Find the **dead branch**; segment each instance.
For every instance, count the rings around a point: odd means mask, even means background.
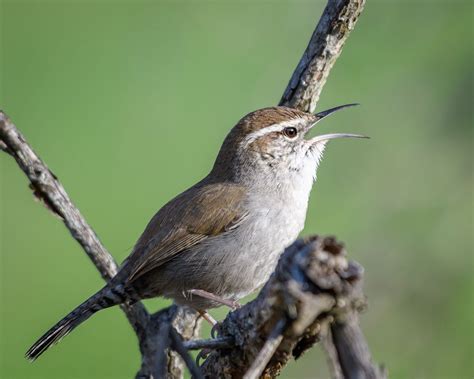
[[[0,110],[0,148],[14,158],[29,180],[33,195],[45,205],[49,210],[63,221],[73,237],[81,246],[90,258],[105,281],[109,280],[116,274],[118,266],[79,211],[72,202],[58,179],[33,150],[21,133],[4,113]],[[158,326],[162,312],[150,316],[141,302],[133,305],[120,305],[137,335],[142,356],[142,367],[138,375],[148,374],[147,378],[152,378],[151,374],[156,366],[155,361],[157,357],[155,346],[161,335]],[[197,313],[187,309],[177,309],[177,306],[166,309],[167,320],[173,320],[173,325],[187,340],[197,336],[199,328]],[[181,377],[183,372],[182,363],[173,352],[167,357],[169,361],[166,367],[172,368],[177,378]]]
[[[0,110],[0,144],[3,150],[14,158],[29,180],[33,195],[51,211],[63,221],[73,237],[81,246],[97,268],[104,280],[109,280],[116,274],[118,266],[112,257],[104,247],[95,233],[74,204],[59,181],[33,150],[21,133],[4,113]],[[142,334],[146,326],[148,315],[144,307],[140,303],[133,306],[123,306],[122,308],[137,334]]]
[[[292,357],[297,358],[324,337],[324,329],[328,325],[358,311],[366,303],[361,288],[363,270],[357,263],[348,261],[344,247],[333,238],[323,238],[315,236],[305,240],[298,240],[286,250],[280,260],[276,270],[257,298],[240,309],[229,314],[220,327],[220,338],[234,338],[234,347],[217,349],[209,356],[201,367],[206,377],[211,378],[256,378],[260,377],[272,378],[278,375]],[[352,346],[343,345],[348,349],[343,351],[335,344],[342,367],[349,367],[344,363],[349,359],[355,371],[364,374],[359,378],[381,378],[377,367],[372,364],[368,348],[357,351],[357,359],[351,359],[354,353]],[[359,346],[367,346],[364,337],[360,333],[356,341]]]
[[[331,366],[337,367],[341,378],[352,379],[362,378],[373,379],[384,379],[388,377],[388,373],[383,366],[377,366],[373,364],[368,346],[359,324],[358,313],[353,310],[339,315],[331,325],[329,334],[327,337],[327,342],[325,346],[332,344],[334,350],[336,354],[331,358]]]
[[[314,111],[330,71],[341,53],[344,43],[353,29],[365,5],[365,0],[329,0],[305,51],[294,72],[281,99],[279,104],[296,108],[309,112]]]

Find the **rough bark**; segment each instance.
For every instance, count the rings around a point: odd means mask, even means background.
[[[142,364],[140,370],[136,376],[137,379],[158,378],[178,378],[183,377],[184,371],[183,361],[178,356],[184,357],[186,365],[195,378],[202,378],[201,374],[196,364],[187,351],[187,348],[181,339],[188,340],[197,338],[199,331],[200,321],[197,317],[196,312],[188,308],[173,305],[158,312],[150,316],[146,332],[147,337],[143,339],[140,345],[140,349],[142,356]]]
[[[309,112],[314,111],[331,69],[342,51],[343,46],[350,33],[353,29],[365,5],[365,0],[329,0],[305,51],[294,72],[280,101],[280,105],[288,106]]]
[[[277,270],[256,299],[242,308],[229,314],[220,327],[220,336],[213,340],[195,340],[199,330],[199,318],[195,312],[175,305],[150,316],[141,303],[122,307],[137,335],[143,362],[136,378],[182,378],[184,369],[183,360],[194,377],[220,377],[271,378],[277,376],[291,358],[297,358],[326,335],[325,343],[333,373],[335,378],[383,378],[385,374],[372,364],[369,351],[357,320],[357,312],[364,300],[360,289],[361,275],[360,266],[347,261],[343,247],[333,239],[314,238],[299,240],[289,247],[280,261]],[[4,113],[0,111],[0,149],[12,156],[29,179],[34,195],[62,221],[90,258],[105,280],[109,280],[117,271],[117,265],[69,197],[57,178],[35,153],[22,135]],[[327,5],[304,53],[279,104],[313,112],[330,70],[341,52],[344,43],[362,11],[365,0],[329,0]],[[186,350],[198,348],[213,349],[199,370]]]
[[[341,328],[348,328],[343,318],[353,314],[363,307],[365,300],[361,288],[363,269],[357,263],[348,261],[342,244],[331,237],[323,238],[315,236],[307,239],[298,240],[287,249],[280,260],[275,272],[255,300],[236,311],[230,313],[219,328],[221,338],[233,338],[235,343],[231,347],[218,349],[212,352],[201,367],[205,376],[209,378],[260,378],[272,378],[278,375],[291,358],[297,358],[323,338],[328,325],[336,325],[339,337]],[[343,368],[352,367],[347,377],[352,378],[351,373],[374,373],[374,376],[357,376],[361,378],[381,378],[377,367],[372,364],[369,351],[363,335],[359,332],[355,346],[345,343],[341,349],[335,344]],[[364,348],[352,349],[356,346]]]
[[[378,366],[373,364],[368,346],[359,324],[358,313],[353,310],[345,313],[342,317],[337,317],[330,327],[330,333],[327,338],[329,342],[325,345],[332,344],[336,353],[332,358],[332,365],[338,367],[341,378],[352,379],[364,378],[371,379],[382,379],[387,378],[387,372],[383,366]]]

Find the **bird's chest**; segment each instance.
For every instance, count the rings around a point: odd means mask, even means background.
[[[229,267],[238,267],[239,271],[234,271],[240,278],[239,283],[247,283],[235,297],[240,298],[255,290],[265,283],[275,268],[281,254],[298,236],[304,226],[307,206],[307,195],[298,194],[298,198],[283,198],[275,196],[268,196],[249,204],[249,216],[245,223],[238,229],[236,237],[231,244],[238,254],[233,254],[229,251],[228,257],[234,262]]]
[[[290,183],[256,197],[249,201],[248,207],[250,213],[255,215],[254,221],[247,226],[254,234],[259,236],[256,241],[260,240],[261,244],[258,247],[266,251],[273,257],[274,251],[277,250],[277,257],[281,251],[297,238],[304,226],[307,210],[309,196],[312,184],[312,180],[304,180],[305,178],[298,175]]]
[[[263,200],[251,211],[254,215],[254,219],[252,223],[247,226],[247,232],[251,235],[255,236],[254,244],[249,242],[249,246],[252,253],[258,256],[258,249],[263,252],[262,257],[268,256],[272,254],[274,250],[280,250],[284,248],[295,239],[303,228],[306,214],[307,203],[302,203],[297,206],[289,206],[289,204],[276,198],[268,198]],[[253,249],[251,245],[256,245]],[[242,230],[243,234],[246,231]]]

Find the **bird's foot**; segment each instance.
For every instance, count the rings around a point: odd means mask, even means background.
[[[196,295],[209,300],[214,301],[217,303],[227,306],[233,310],[235,310],[241,307],[241,306],[237,301],[230,299],[224,299],[219,296],[201,289],[191,289],[186,292],[192,296],[192,295]]]
[[[206,320],[211,326],[211,329],[210,334],[213,339],[217,338],[219,333],[220,323],[215,320],[208,312],[200,310],[198,310],[198,312],[202,318]]]

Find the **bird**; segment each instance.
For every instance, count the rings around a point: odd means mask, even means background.
[[[284,106],[273,106],[251,112],[238,121],[225,138],[211,171],[200,181],[164,205],[152,218],[116,274],[105,286],[62,319],[37,340],[26,353],[28,360],[34,360],[49,348],[98,311],[124,303],[132,304],[143,299],[162,297],[173,299],[175,303],[193,308],[211,323],[215,322],[206,311],[224,304],[236,309],[239,300],[259,289],[268,280],[285,248],[295,240],[304,227],[310,193],[327,143],[336,138],[367,138],[359,134],[335,133],[307,138],[307,134],[320,120],[337,111],[358,104],[346,104],[315,114]]]

